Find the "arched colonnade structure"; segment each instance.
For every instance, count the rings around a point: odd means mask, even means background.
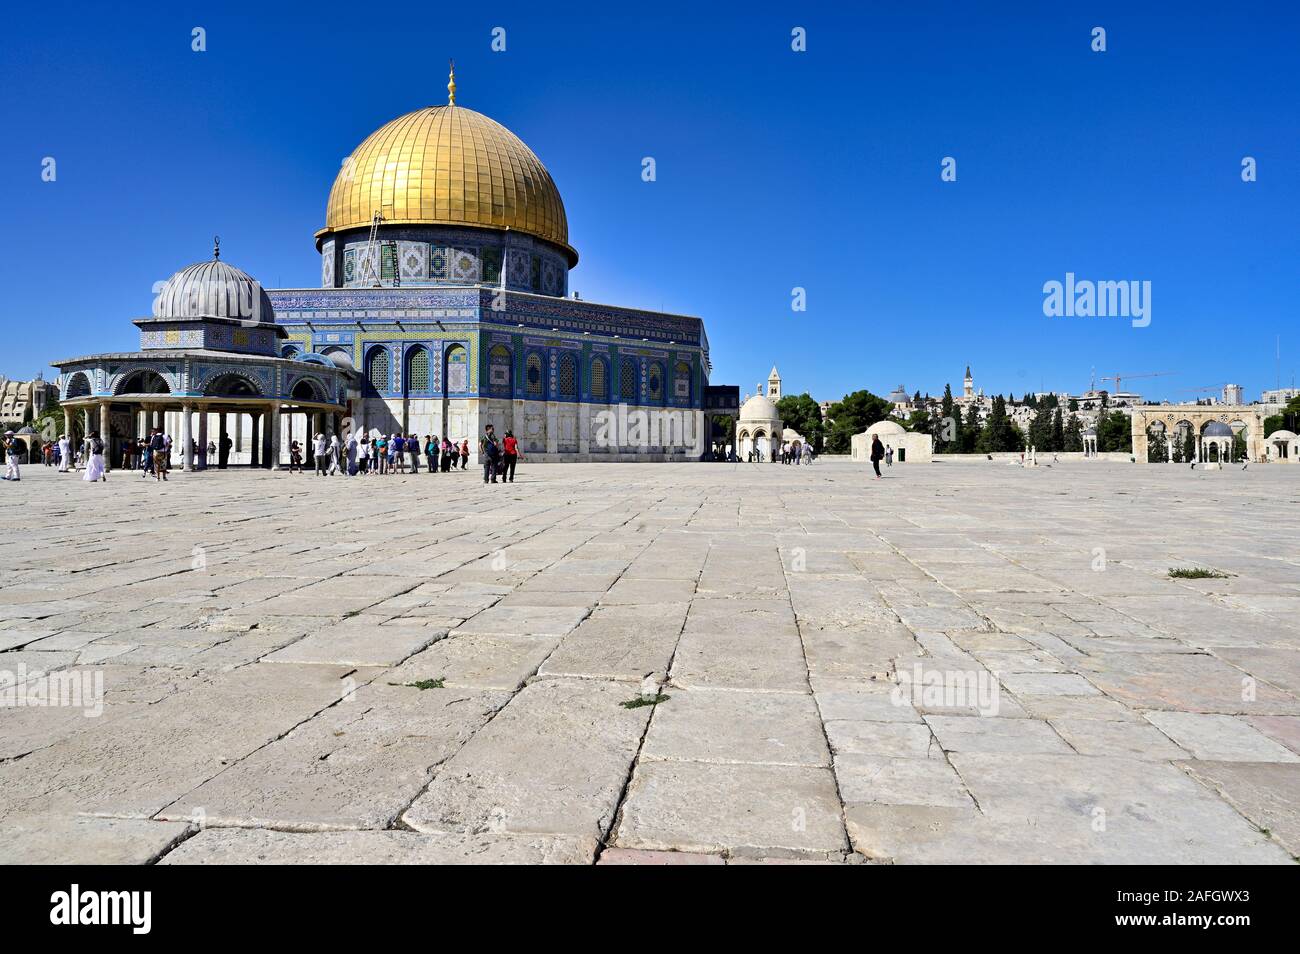
[[[253,466],[277,469],[287,457],[286,437],[299,437],[294,419],[302,414],[302,439],[316,432],[340,433],[348,410],[354,374],[347,368],[317,353],[281,357],[281,341],[286,337],[261,286],[244,272],[219,260],[219,248],[211,261],[191,265],[171,277],[154,303],[154,316],[135,320],[141,335],[141,351],[93,355],[53,362],[60,370],[60,399],[64,414],[64,431],[76,444],[97,431],[106,445],[106,462],[110,468],[121,464],[123,444],[129,439],[147,437],[151,428],[160,427],[173,438],[173,457],[180,455],[184,470],[227,465],[232,451]],[[216,445],[216,460],[208,459],[208,442]]]
[[[1134,459],[1139,463],[1149,463],[1150,441],[1160,434],[1164,434],[1166,451],[1165,462],[1175,463],[1171,438],[1185,440],[1188,433],[1194,436],[1194,461],[1204,463],[1226,462],[1234,459],[1233,446],[1238,435],[1245,441],[1247,455],[1250,461],[1265,461],[1269,459],[1264,431],[1262,410],[1253,406],[1204,405],[1152,405],[1133,407],[1132,412],[1132,438]]]

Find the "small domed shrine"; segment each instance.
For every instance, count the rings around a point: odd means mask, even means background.
[[[140,331],[140,351],[100,354],[51,362],[59,369],[66,433],[76,441],[98,431],[105,443],[108,466],[121,463],[124,442],[148,436],[150,429],[160,427],[172,437],[184,470],[227,465],[232,451],[252,465],[277,469],[281,458],[281,433],[294,431],[288,415],[304,415],[298,433],[327,429],[339,433],[352,372],[318,355],[281,356],[281,343],[288,334],[276,321],[274,309],[265,290],[252,276],[220,259],[220,244],[215,240],[212,259],[182,268],[162,285],[150,316],[133,320]]]

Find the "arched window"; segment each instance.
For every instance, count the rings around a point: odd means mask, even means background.
[[[638,395],[636,366],[631,359],[624,359],[622,363],[620,373],[619,392],[620,400],[628,400],[635,401]]]
[[[391,390],[390,369],[390,363],[388,351],[385,347],[377,347],[370,351],[367,357],[367,378],[374,389],[382,393]]]
[[[510,349],[501,343],[491,347],[489,354],[489,390],[492,395],[498,397],[512,397],[512,385],[513,359]]]
[[[607,380],[607,368],[605,360],[601,358],[593,358],[591,365],[591,376],[590,389],[592,401],[599,403],[604,403],[608,401]]]
[[[462,345],[457,344],[449,347],[446,352],[445,363],[444,390],[446,394],[463,393],[469,390],[468,361],[468,354],[466,348]]]
[[[407,395],[420,395],[429,393],[431,382],[431,370],[430,353],[426,347],[418,345],[409,350],[407,360],[406,391]]]
[[[542,397],[544,393],[544,371],[540,355],[532,353],[527,356],[525,370],[525,388],[529,397]]]
[[[651,363],[648,372],[648,390],[649,400],[654,403],[658,403],[662,402],[663,396],[663,371],[661,366],[657,363]]]
[[[681,403],[688,404],[691,398],[691,368],[687,362],[681,361],[675,365],[674,394],[675,398]]]
[[[573,399],[577,397],[577,360],[573,354],[565,354],[560,358],[558,372],[558,391],[561,398]]]
[[[289,359],[295,359],[303,353],[300,346],[293,344],[289,344],[282,347],[281,352],[282,358]]]

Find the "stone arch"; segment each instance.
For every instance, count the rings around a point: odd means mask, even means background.
[[[253,397],[262,396],[262,389],[256,381],[236,371],[222,371],[210,379],[206,384],[203,391],[205,397]]]
[[[77,371],[69,375],[65,383],[62,400],[67,400],[75,398],[89,396],[91,392],[90,378],[86,372]]]
[[[280,353],[282,358],[293,360],[298,359],[303,353],[303,348],[297,344],[290,343],[282,346]]]
[[[171,389],[165,377],[157,371],[151,368],[134,368],[120,375],[113,390],[114,395],[137,394],[171,394]]]
[[[293,385],[291,391],[291,397],[296,400],[323,403],[329,403],[328,390],[322,382],[310,377],[301,377]]]

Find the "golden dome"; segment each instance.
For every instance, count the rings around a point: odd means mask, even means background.
[[[423,108],[392,120],[367,137],[344,164],[333,185],[328,202],[326,228],[317,233],[318,243],[331,233],[370,226],[377,210],[386,225],[445,225],[517,230],[565,248],[573,265],[578,255],[568,244],[567,220],[562,200],[550,174],[534,154],[517,136],[495,121],[475,111],[451,104]]]

